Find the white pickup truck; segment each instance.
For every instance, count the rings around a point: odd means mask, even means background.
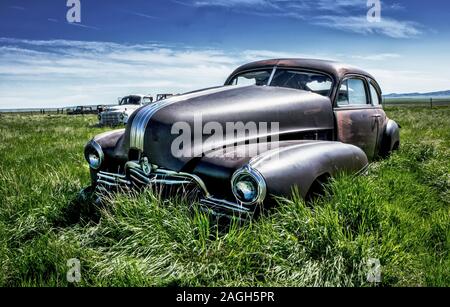
[[[138,94],[134,95],[129,95],[119,99],[119,105],[115,106],[108,107],[102,112],[98,116],[100,126],[101,125],[109,125],[114,126],[123,125],[127,124],[129,117],[139,108],[144,105],[149,104],[153,102],[153,97],[150,95],[143,95]]]

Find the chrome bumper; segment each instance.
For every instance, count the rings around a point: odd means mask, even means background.
[[[204,183],[201,178],[193,174],[177,172],[158,168],[154,169],[150,172],[145,172],[142,164],[135,161],[126,162],[125,169],[125,174],[120,174],[101,171],[97,173],[96,188],[99,191],[104,190],[123,189],[127,190],[137,188],[157,186],[170,187],[178,187],[184,190],[184,187],[190,186],[198,188],[202,192],[199,201],[201,210],[219,217],[236,217],[239,219],[247,219],[252,216],[254,212],[249,208],[237,203],[213,197],[208,191]]]

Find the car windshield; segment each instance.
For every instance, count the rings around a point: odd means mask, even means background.
[[[333,82],[331,78],[325,74],[289,69],[282,69],[276,68],[275,73],[273,69],[256,70],[239,74],[232,79],[229,85],[250,85],[282,87],[303,90],[316,93],[325,96],[330,96]]]
[[[127,96],[129,97],[125,97],[121,100],[120,105],[131,105],[129,104],[139,105],[141,101],[141,97],[137,96]]]

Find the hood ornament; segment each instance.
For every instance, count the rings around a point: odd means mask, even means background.
[[[145,175],[149,176],[151,173],[152,168],[149,162],[147,157],[143,157],[140,162],[141,168]]]

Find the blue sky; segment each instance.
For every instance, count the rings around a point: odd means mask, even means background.
[[[66,21],[67,0],[2,0],[0,4],[0,108],[57,107],[83,104],[114,103],[118,97],[131,93],[144,93],[181,92],[221,84],[234,68],[249,61],[278,57],[310,57],[339,60],[365,68],[378,79],[385,93],[400,92],[422,92],[450,89],[450,3],[444,0],[426,1],[402,0],[382,1],[381,22],[369,23],[366,17],[368,8],[366,0],[186,0],[94,0],[81,0],[81,24],[71,24]]]

